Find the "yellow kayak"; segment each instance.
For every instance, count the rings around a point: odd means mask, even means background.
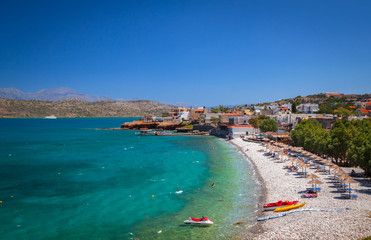
[[[273,211],[275,212],[280,212],[287,211],[293,209],[299,208],[305,205],[307,203],[300,203],[302,204],[293,205],[285,207],[277,208]]]

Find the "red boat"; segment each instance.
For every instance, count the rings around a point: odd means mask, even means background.
[[[206,217],[202,217],[201,219],[197,219],[197,218],[190,217],[189,219],[184,221],[184,223],[189,224],[201,225],[208,226],[213,224],[213,223],[210,219]]]
[[[268,204],[263,206],[264,211],[272,211],[279,207],[285,206],[285,207],[297,204],[300,201],[295,201],[291,202],[287,201],[279,201],[274,203],[270,203]]]

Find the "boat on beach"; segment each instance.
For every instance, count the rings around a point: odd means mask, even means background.
[[[185,220],[184,223],[187,224],[191,224],[205,226],[209,226],[213,224],[213,223],[209,218],[205,217],[199,218],[201,219],[190,217],[188,218],[190,219]]]
[[[272,211],[280,207],[283,207],[292,206],[298,203],[300,201],[292,201],[294,202],[286,201],[277,201],[279,202],[272,203],[268,203],[268,204],[263,206],[263,210],[266,211]]]
[[[300,203],[302,204],[293,205],[284,207],[280,207],[275,209],[274,212],[282,212],[287,211],[293,209],[299,208],[305,205],[307,203]]]

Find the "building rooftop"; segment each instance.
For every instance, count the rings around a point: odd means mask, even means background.
[[[370,111],[366,109],[361,109],[359,110],[363,113],[368,113]]]
[[[236,113],[224,113],[219,115],[224,116],[228,116],[226,115],[231,116],[241,116],[244,114]]]
[[[228,128],[237,127],[247,127],[251,128],[254,126],[248,125],[231,125],[227,126]]]

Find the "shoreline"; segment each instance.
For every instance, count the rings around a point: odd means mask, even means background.
[[[275,213],[262,211],[262,205],[268,202],[285,201],[287,200],[292,201],[297,200],[307,203],[305,208],[322,209],[338,209],[342,212],[299,212],[283,217],[259,222],[246,228],[245,234],[241,235],[241,239],[359,239],[371,236],[371,183],[365,179],[361,179],[355,178],[359,183],[351,185],[354,193],[360,197],[356,200],[345,200],[339,198],[340,195],[332,185],[331,180],[332,175],[324,174],[318,174],[323,182],[322,189],[317,198],[301,198],[302,191],[309,187],[309,180],[297,174],[289,173],[282,167],[287,164],[275,161],[257,150],[266,148],[259,143],[246,142],[239,138],[230,141],[226,141],[240,151],[247,161],[251,162],[259,185],[258,208],[257,217],[277,215]],[[310,168],[306,171],[313,174],[315,169]],[[350,168],[345,170],[349,172]]]
[[[258,193],[258,197],[257,195],[258,204],[257,202],[258,209],[256,213],[256,218],[264,217],[264,213],[260,210],[263,206],[266,201],[267,193],[266,184],[255,163],[246,153],[242,148],[242,147],[231,141],[225,141],[228,143],[238,150],[251,165],[253,169],[255,177],[257,181]],[[264,232],[264,226],[263,226],[257,222],[253,225],[249,226],[246,232],[243,236],[246,238],[251,238],[260,234]]]

